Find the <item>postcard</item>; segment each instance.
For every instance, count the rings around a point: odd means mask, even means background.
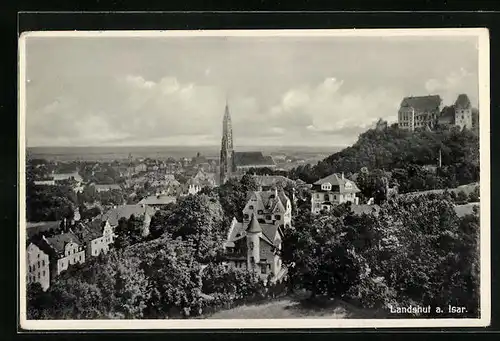
[[[489,36],[487,28],[453,29],[123,31],[50,31],[21,33],[19,42],[19,319],[22,330],[183,329],[206,329],[470,327],[489,326],[491,309],[490,262],[490,171]]]

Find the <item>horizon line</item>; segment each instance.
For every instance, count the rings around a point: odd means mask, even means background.
[[[192,148],[215,147],[219,148],[221,146],[219,144],[207,145],[175,145],[157,145],[151,144],[153,145],[77,145],[73,146],[67,145],[46,145],[26,146],[27,149],[32,148],[119,148],[142,147],[169,147]],[[280,147],[292,148],[297,147],[318,148],[342,147],[350,145],[348,144],[341,144],[337,145],[244,145],[236,146],[241,148],[250,147],[264,147],[262,148],[275,147],[273,148]]]

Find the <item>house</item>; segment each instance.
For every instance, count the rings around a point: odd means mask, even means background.
[[[433,128],[437,122],[441,109],[442,101],[439,95],[431,95],[427,96],[406,97],[402,100],[398,114],[398,125],[400,129],[410,130],[412,131],[419,128],[426,128],[428,127]]]
[[[113,229],[117,227],[120,219],[122,218],[129,219],[133,215],[136,217],[143,219],[143,235],[146,236],[149,234],[149,226],[151,221],[151,217],[156,213],[155,209],[147,205],[143,204],[138,204],[136,205],[123,205],[117,206],[109,210],[98,218],[102,221],[107,221]]]
[[[53,178],[55,182],[61,181],[72,180],[78,183],[82,183],[83,181],[82,177],[77,173],[79,172],[73,172],[71,173],[56,173],[52,174]]]
[[[101,192],[105,192],[113,190],[121,190],[121,186],[117,184],[92,184],[96,191],[100,193]]]
[[[45,253],[42,249],[32,242],[30,242],[26,250],[27,257],[26,261],[26,268],[27,284],[34,283],[40,283],[40,284],[45,292],[50,286],[50,265],[49,254]]]
[[[49,237],[42,236],[42,238],[33,242],[49,256],[50,262],[50,278],[52,280],[62,272],[68,269],[69,266],[72,265],[85,262],[85,248],[83,244],[73,232],[69,231],[70,232],[65,232]]]
[[[269,168],[273,169],[276,168],[276,164],[272,156],[264,156],[262,152],[234,152],[234,156],[233,163],[234,171],[244,171],[248,170],[252,168]]]
[[[291,227],[291,219],[292,207],[290,199],[286,195],[283,190],[279,190],[275,187],[273,190],[265,191],[254,191],[249,193],[248,199],[243,211],[243,222],[248,223],[251,217],[255,216],[259,223],[266,224],[271,224],[286,228]]]
[[[455,121],[455,125],[459,126],[462,130],[463,128],[472,129],[473,124],[472,121],[472,109],[470,100],[466,94],[460,94],[457,98],[454,105]]]
[[[224,245],[226,253],[225,256],[225,264],[230,267],[237,268],[248,269],[256,272],[262,280],[266,281],[270,278],[272,283],[286,276],[286,270],[282,265],[280,254],[282,247],[282,241],[283,237],[282,230],[279,226],[275,224],[260,223],[254,213],[248,221],[240,223],[234,219],[228,234]]]
[[[311,212],[318,213],[323,210],[329,211],[333,206],[341,203],[350,202],[356,205],[359,204],[359,200],[356,196],[360,191],[356,184],[352,181],[345,178],[343,172],[342,175],[333,174],[317,181],[313,185],[311,191]]]
[[[154,195],[146,197],[139,201],[139,204],[143,204],[152,207],[156,209],[159,209],[177,201],[177,197],[175,196],[168,195],[162,194],[156,194],[158,195]]]
[[[273,175],[263,175],[261,176],[257,175],[253,175],[253,177],[259,187],[259,188],[262,192],[262,190],[267,191],[275,187],[281,188],[285,188],[288,185],[292,185],[296,182],[284,176],[278,175],[279,176]]]
[[[59,233],[61,226],[62,221],[47,221],[43,222],[26,222],[26,236],[28,240],[38,235],[42,234],[55,234]]]
[[[41,186],[55,186],[55,181],[52,177],[51,179],[37,180],[34,181],[34,185]]]
[[[114,241],[114,233],[112,228],[108,221],[103,221],[99,219],[96,219],[87,224],[79,223],[74,229],[75,235],[84,243],[87,258],[99,256],[102,253],[106,254],[109,250]]]
[[[216,185],[215,174],[206,172],[201,169],[199,169],[196,174],[187,181],[185,189],[183,194],[195,194],[199,192],[202,188],[207,187],[213,187]]]

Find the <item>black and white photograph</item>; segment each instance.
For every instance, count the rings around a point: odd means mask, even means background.
[[[490,324],[490,178],[489,37],[486,28],[456,29],[124,31],[66,31],[24,32],[19,39],[19,260],[20,326],[26,330],[303,328],[476,327]]]

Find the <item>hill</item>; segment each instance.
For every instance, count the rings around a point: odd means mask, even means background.
[[[413,132],[400,129],[395,125],[382,129],[371,129],[361,134],[355,144],[329,156],[314,166],[300,166],[290,172],[290,176],[301,179],[310,183],[335,172],[355,173],[359,172],[361,168],[365,167],[370,170],[381,169],[388,171],[399,169],[420,169],[427,165],[438,165],[440,149],[442,165],[441,176],[449,178],[455,177],[458,185],[478,181],[479,165],[479,137],[473,132],[468,130],[438,128],[433,131],[422,130]],[[448,187],[457,187],[450,184]]]

